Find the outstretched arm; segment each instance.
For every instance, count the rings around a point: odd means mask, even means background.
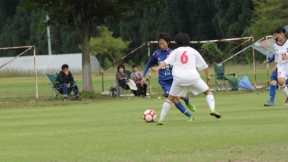
[[[162,68],[163,67],[167,65],[167,64],[164,60],[160,65],[156,67],[152,67],[152,71],[155,72]]]
[[[150,67],[154,64],[155,64],[156,61],[157,63],[157,59],[154,58],[157,58],[153,55],[155,55],[155,51],[154,53],[150,58],[148,62],[146,63],[143,73],[142,77],[143,75],[141,82],[141,84],[144,84],[145,80],[146,73],[147,73]]]
[[[204,70],[206,77],[207,81],[210,81],[211,80],[211,76],[210,78],[208,68],[205,68]]]

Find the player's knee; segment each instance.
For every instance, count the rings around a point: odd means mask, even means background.
[[[170,94],[168,98],[172,99],[171,100],[174,104],[178,104],[180,102],[178,98],[177,97],[173,97],[171,96],[170,98]]]
[[[204,92],[202,92],[206,95],[211,95],[212,93],[213,92],[209,89],[207,90]]]
[[[285,84],[285,79],[283,78],[278,78],[278,83],[281,87],[282,86]]]
[[[277,85],[277,81],[275,80],[271,80],[270,85]]]

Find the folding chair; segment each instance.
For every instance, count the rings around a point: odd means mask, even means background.
[[[118,97],[122,95],[126,97],[128,97],[130,94],[127,92],[131,91],[128,85],[124,85],[126,86],[124,88],[118,85],[120,84],[118,83],[117,79],[115,79],[113,87],[110,88],[110,90],[113,90],[115,88],[117,92],[117,95]],[[124,71],[124,72],[128,77],[128,79],[130,79],[131,71],[127,70]]]
[[[225,91],[234,90],[238,90],[238,83],[239,79],[237,77],[237,73],[225,74],[225,64],[223,62],[219,63],[215,63],[214,61],[214,75],[210,75],[214,78],[214,82],[215,90],[217,91],[221,91],[221,90]],[[230,78],[226,77],[228,76],[232,76]],[[228,84],[226,82],[227,80]]]
[[[127,90],[121,87],[121,85],[120,87],[118,82],[117,79],[115,79],[113,87],[109,88],[112,90],[115,88],[117,92],[117,96],[120,97],[122,94],[125,98],[126,97],[128,93],[125,91],[127,91],[131,89],[127,89]]]
[[[52,90],[52,99],[54,102],[54,100],[57,96],[60,100],[64,101],[64,97],[62,95],[62,87],[60,83],[56,81],[58,74],[56,71],[55,73],[49,74],[50,73],[45,73],[45,75],[47,78],[49,82],[48,83],[50,86]],[[71,96],[72,96],[71,92],[73,91],[76,84],[69,87],[71,88],[68,88],[68,95]],[[55,93],[55,95],[53,98],[53,93]]]
[[[128,79],[130,79],[131,71],[127,70],[124,71],[124,72],[128,77]]]

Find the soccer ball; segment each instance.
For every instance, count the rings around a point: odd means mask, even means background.
[[[156,118],[156,112],[154,110],[148,109],[150,110],[146,110],[143,114],[143,119],[147,122],[154,122]]]

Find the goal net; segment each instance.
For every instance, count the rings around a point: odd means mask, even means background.
[[[26,53],[31,50],[33,51],[34,67],[35,83],[35,96],[37,101],[38,99],[38,81],[37,77],[36,62],[36,51],[35,46],[19,46],[15,47],[4,47],[0,48],[0,50],[7,50],[20,49],[24,49],[24,51],[19,54],[12,59],[8,60],[8,61],[1,65],[0,66],[0,70],[4,69],[4,67],[8,65],[15,60]]]
[[[244,51],[251,47],[251,46],[254,42],[254,38],[252,37],[242,37],[240,38],[235,38],[223,39],[215,40],[195,41],[190,41],[190,44],[196,44],[213,43],[211,42],[218,43],[232,43],[237,45],[235,46],[228,51],[225,52],[218,58],[209,62],[209,64],[212,64],[214,62],[219,61],[218,59],[224,60],[221,62],[225,62],[232,59],[234,57],[238,55]],[[102,76],[102,92],[104,92],[104,72],[109,68],[118,63],[122,60],[126,58],[128,56],[134,53],[138,50],[146,46],[147,46],[148,58],[149,60],[151,53],[151,45],[154,44],[158,44],[158,41],[149,41],[145,43],[144,43],[129,53],[123,56],[119,59],[114,62],[109,66],[103,69]],[[255,56],[254,49],[252,49],[252,54],[254,73],[254,87],[256,87],[256,69]],[[152,91],[150,79],[150,69],[148,73],[149,93],[151,94]],[[242,49],[232,55],[231,56],[231,52],[232,52],[240,48]],[[171,44],[175,44],[175,41],[171,41]]]

